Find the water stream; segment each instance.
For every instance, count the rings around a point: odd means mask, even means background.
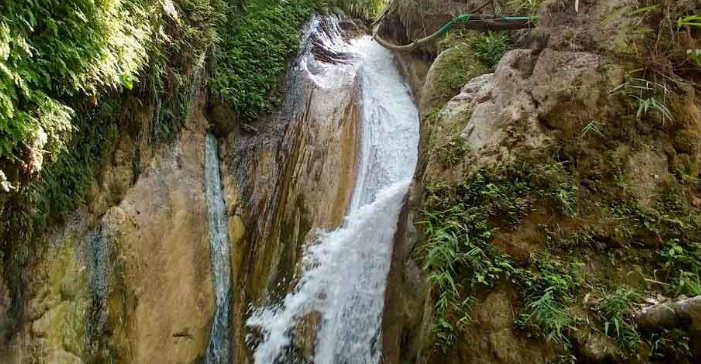
[[[230,316],[231,306],[230,262],[228,228],[228,224],[224,201],[222,195],[222,189],[217,148],[217,138],[209,132],[206,137],[205,162],[205,188],[207,212],[212,266],[214,281],[216,307],[214,321],[211,329],[208,347],[205,356],[204,364],[229,364],[230,338]]]
[[[367,37],[344,41],[337,19],[331,17],[323,27],[312,28],[314,39],[323,46],[325,56],[343,54],[345,61],[336,63],[317,61],[313,53],[301,58],[298,72],[305,72],[320,88],[342,87],[359,76],[360,80],[362,126],[356,184],[344,224],[335,231],[319,233],[315,243],[305,248],[302,275],[294,291],[286,296],[281,303],[256,310],[246,324],[262,331],[262,342],[255,348],[254,359],[256,364],[288,363],[292,359],[288,357],[296,326],[312,313],[320,313],[321,321],[318,326],[313,360],[314,364],[378,364],[381,357],[381,328],[385,289],[397,219],[417,162],[418,128],[418,115],[409,90],[396,67],[392,54]]]

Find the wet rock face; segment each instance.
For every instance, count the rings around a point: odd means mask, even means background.
[[[44,253],[33,261],[26,294],[25,320],[8,353],[0,352],[11,363],[39,362],[58,363],[77,363],[101,361],[108,358],[118,363],[193,363],[204,354],[214,310],[214,302],[204,194],[204,140],[208,124],[202,113],[202,104],[196,104],[196,110],[177,140],[160,150],[148,150],[154,157],[139,162],[133,160],[133,149],[139,143],[123,139],[113,161],[115,166],[100,183],[95,184],[89,208],[77,212],[66,225],[49,237],[50,243]],[[140,164],[141,176],[134,178],[133,163]],[[4,304],[5,290],[0,288],[0,307]]]
[[[163,363],[172,362],[193,363],[204,352],[214,311],[210,257],[204,194],[204,153],[206,122],[200,113],[195,115],[177,142],[155,157],[134,186],[129,189],[121,203],[107,211],[102,220],[103,225],[109,227],[112,235],[110,256],[114,271],[110,299],[110,320],[115,329],[111,339],[116,351],[131,362],[148,363]]]
[[[249,125],[240,124],[226,136],[221,146],[223,191],[229,217],[230,236],[232,245],[233,304],[232,361],[239,363],[248,363],[251,355],[246,339],[251,330],[244,325],[251,306],[259,307],[272,302],[278,302],[296,284],[298,263],[301,259],[304,245],[310,241],[317,229],[332,230],[342,223],[354,187],[359,135],[359,107],[360,93],[356,76],[339,75],[337,84],[317,83],[317,75],[324,62],[345,63],[347,55],[325,52],[316,33],[305,46],[311,47],[309,57],[313,56],[320,62],[309,62],[299,59],[293,61],[284,86],[284,98],[279,112]],[[309,356],[311,351],[309,339],[300,339],[300,353]],[[304,335],[313,337],[312,326],[303,328]],[[234,120],[219,121],[214,123],[226,123]],[[321,24],[322,30],[329,25]],[[227,113],[219,113],[223,118]]]

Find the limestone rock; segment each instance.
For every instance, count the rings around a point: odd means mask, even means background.
[[[119,206],[109,209],[102,220],[102,224],[108,227],[113,237],[111,254],[115,262],[114,283],[115,300],[110,301],[110,320],[116,327],[113,340],[124,357],[130,357],[137,363],[191,363],[205,352],[210,323],[214,312],[214,304],[204,191],[204,147],[207,124],[202,114],[198,110],[175,144],[158,153],[141,175],[136,184],[127,191]],[[183,340],[173,336],[184,328],[189,327],[190,340]]]

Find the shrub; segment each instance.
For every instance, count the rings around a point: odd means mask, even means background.
[[[45,150],[52,158],[69,138],[74,128],[71,121],[74,112],[67,102],[72,96],[93,95],[104,89],[131,88],[137,74],[147,59],[147,53],[153,33],[153,13],[148,11],[153,2],[148,0],[126,1],[122,0],[106,1],[79,0],[71,1],[50,0],[40,1],[24,1],[2,0],[0,4],[0,158],[12,160],[20,157],[19,152],[22,145],[41,153]]]
[[[265,0],[248,2],[230,7],[227,14],[227,20],[218,28],[223,41],[217,54],[215,67],[211,83],[214,93],[222,100],[230,104],[243,120],[250,121],[274,110],[278,103],[279,95],[272,94],[278,90],[280,76],[285,71],[288,58],[298,50],[300,44],[299,31],[302,25],[317,10],[331,6],[339,6],[357,15],[367,16],[375,13],[382,2],[377,0],[302,0],[288,1]]]

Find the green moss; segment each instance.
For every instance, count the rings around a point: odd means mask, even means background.
[[[288,291],[289,285],[293,280],[295,273],[295,268],[301,259],[302,249],[305,245],[307,235],[312,228],[312,224],[308,217],[309,213],[304,204],[304,199],[301,195],[295,202],[291,218],[292,219],[280,221],[279,234],[278,239],[280,243],[280,257],[278,265],[276,269],[276,278],[268,288],[270,293],[270,299],[274,301],[282,300]]]
[[[432,66],[433,78],[431,86],[431,91],[424,95],[425,101],[422,101],[422,108],[426,110],[433,109],[441,109],[453,96],[457,95],[459,91],[468,81],[489,71],[488,67],[484,65],[474,50],[467,43],[458,43],[442,52]]]
[[[460,45],[465,45],[474,51],[474,54],[481,63],[485,65],[490,72],[494,71],[497,65],[505,53],[511,49],[511,39],[508,33],[504,32],[495,32],[481,33],[474,31],[459,31],[451,32],[443,39],[439,43],[439,50],[445,50]]]

